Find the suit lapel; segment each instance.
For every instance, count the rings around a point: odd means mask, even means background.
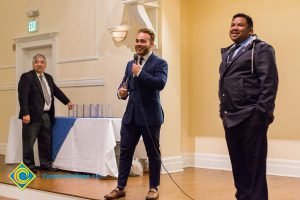
[[[234,62],[235,62],[236,59],[246,52],[249,47],[249,45],[247,49],[247,47],[242,47],[238,52],[232,59],[231,63],[228,65],[230,65]]]
[[[235,62],[239,57],[249,50],[252,45],[252,43],[251,43],[246,46],[246,47],[244,46],[239,50],[237,54],[233,57],[231,62],[229,63],[227,63],[227,57],[228,53],[223,53],[222,60],[221,76],[223,76],[226,72]],[[229,48],[227,48],[227,51],[228,51]]]
[[[155,57],[156,56],[152,53],[145,63],[142,69],[143,70],[148,70],[146,69],[150,67],[152,62]]]

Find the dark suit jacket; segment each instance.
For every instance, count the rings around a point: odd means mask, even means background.
[[[30,115],[31,121],[36,122],[40,121],[42,115],[44,111],[43,112],[45,102],[43,94],[42,87],[38,78],[34,70],[30,71],[22,74],[18,86],[18,95],[20,107],[19,118],[22,119],[26,115]],[[56,85],[53,80],[52,76],[44,72],[45,79],[46,78],[50,88],[52,100],[51,105],[49,112],[52,125],[54,124],[55,109],[54,108],[54,97],[55,97],[65,104],[69,103],[70,101],[60,89]]]
[[[154,126],[161,125],[164,120],[164,116],[160,101],[160,92],[164,87],[166,83],[167,79],[168,70],[168,66],[166,61],[153,54],[152,53],[146,62],[143,67],[138,77],[133,77],[132,70],[132,65],[134,62],[133,60],[128,62],[123,80],[119,88],[127,81],[128,83],[129,98],[127,106],[122,121],[125,124],[129,124],[133,119],[136,124],[141,126],[145,126],[145,121],[142,112],[141,107],[144,110],[147,122],[149,126]]]
[[[230,63],[227,63],[228,50],[232,47],[230,46],[221,50],[222,56],[222,61],[220,67],[219,94],[220,104],[220,115],[227,128],[237,125],[255,112],[263,115],[267,123],[271,123],[274,117],[273,113],[275,105],[275,101],[278,85],[278,75],[275,60],[275,53],[273,47],[262,41],[257,39],[251,42],[251,43],[239,50],[238,54],[233,59]],[[253,63],[253,73],[252,70],[252,61]]]

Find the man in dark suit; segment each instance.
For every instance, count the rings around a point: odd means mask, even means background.
[[[160,101],[160,92],[165,86],[167,80],[168,66],[166,61],[153,54],[152,49],[154,42],[155,36],[152,30],[144,28],[139,30],[136,38],[135,45],[136,55],[134,60],[128,62],[123,80],[118,91],[118,97],[125,100],[129,96],[127,107],[124,115],[122,121],[121,131],[120,160],[118,182],[117,188],[108,194],[104,196],[107,199],[115,199],[125,196],[125,188],[130,170],[135,149],[141,135],[143,138],[149,161],[149,191],[146,197],[147,200],[153,200],[158,198],[158,186],[160,182],[160,169],[161,165],[159,143],[160,131],[161,125],[164,120],[164,116]]]
[[[23,163],[29,167],[35,174],[37,171],[34,160],[33,147],[35,140],[38,139],[38,147],[39,151],[40,167],[42,170],[55,171],[52,167],[52,157],[51,153],[52,137],[52,127],[54,123],[55,112],[54,105],[54,96],[67,106],[70,110],[74,106],[65,95],[56,85],[53,80],[52,76],[44,72],[46,67],[46,60],[45,56],[41,54],[38,54],[33,57],[32,67],[33,65],[33,70],[22,74],[18,86],[19,101],[20,107],[19,119],[22,119],[23,125],[22,131],[23,153]]]
[[[230,29],[230,36],[234,44],[221,50],[222,54],[222,61],[220,67],[219,94],[220,104],[220,115],[223,122],[228,149],[231,161],[234,180],[237,191],[235,196],[239,200],[268,200],[268,193],[266,175],[267,141],[267,130],[269,125],[274,119],[273,113],[275,105],[275,101],[278,85],[278,75],[275,60],[275,53],[273,47],[257,38],[253,33],[253,20],[247,15],[240,13],[233,16]]]

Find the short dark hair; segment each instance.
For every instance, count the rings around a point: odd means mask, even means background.
[[[241,17],[246,19],[247,23],[249,28],[253,29],[253,21],[251,17],[250,16],[243,13],[238,13],[233,16],[232,20],[238,17]]]
[[[142,33],[140,32],[145,33],[146,33],[150,35],[150,41],[153,42],[155,41],[155,33],[150,29],[146,28],[142,28],[138,30],[138,33]]]
[[[38,58],[43,58],[44,60],[45,61],[46,61],[46,57],[42,54],[36,54],[33,58],[32,62],[34,63]]]

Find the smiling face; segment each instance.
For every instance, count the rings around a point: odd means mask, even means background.
[[[35,57],[32,63],[33,69],[36,73],[40,74],[44,73],[46,66],[46,62],[45,58],[41,57],[42,56],[39,56]]]
[[[149,52],[152,48],[154,44],[155,43],[151,41],[151,38],[149,34],[148,33],[140,32],[137,35],[135,43],[135,49],[137,54],[142,57],[149,53]]]
[[[229,34],[231,39],[234,43],[238,44],[242,42],[247,39],[247,38],[253,34],[253,28],[248,25],[246,18],[242,17],[237,17],[232,20],[230,29]]]

